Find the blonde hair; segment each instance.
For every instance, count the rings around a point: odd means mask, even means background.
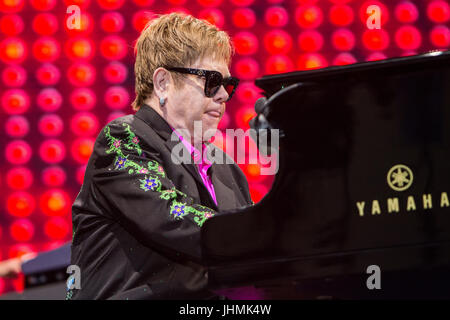
[[[217,60],[226,62],[229,66],[234,50],[229,35],[225,32],[220,30],[215,26],[204,20],[197,19],[192,16],[179,13],[170,13],[172,14],[161,15],[154,19],[149,21],[141,33],[135,44],[134,50],[136,57],[135,65],[134,69],[135,73],[135,89],[136,97],[132,104],[133,110],[138,110],[143,103],[153,92],[153,73],[159,67],[188,67],[198,60],[210,56]],[[177,73],[172,73],[176,87],[179,84],[181,75]]]

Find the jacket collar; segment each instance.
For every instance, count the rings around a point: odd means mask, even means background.
[[[165,140],[170,140],[171,134],[172,134],[172,130],[170,126],[163,117],[162,117],[150,106],[144,103],[136,113],[135,116],[139,118],[149,125],[153,130]]]

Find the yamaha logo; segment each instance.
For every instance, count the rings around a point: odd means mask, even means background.
[[[399,164],[392,167],[389,171],[387,175],[387,180],[388,184],[393,190],[398,191],[404,191],[408,189],[412,185],[413,179],[413,174],[410,168],[403,164]]]

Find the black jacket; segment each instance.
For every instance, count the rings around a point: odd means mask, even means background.
[[[71,264],[79,266],[81,272],[80,283],[81,289],[68,290],[66,299],[203,299],[214,298],[214,294],[207,290],[207,270],[202,264],[202,256],[200,244],[200,229],[205,220],[214,215],[223,214],[218,212],[252,204],[245,176],[236,164],[213,164],[209,170],[216,195],[218,206],[213,201],[194,164],[175,164],[171,159],[171,150],[180,141],[171,141],[171,127],[150,107],[144,104],[136,114],[118,118],[106,125],[97,138],[85,173],[84,182],[72,208],[74,234],[71,249]],[[214,148],[220,155],[226,157],[220,149]]]

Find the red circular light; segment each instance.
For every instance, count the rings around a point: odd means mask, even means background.
[[[27,119],[25,117],[21,116],[11,116],[7,121],[5,127],[5,129],[8,135],[15,138],[21,138],[28,134],[29,130],[29,123]]]
[[[105,10],[116,10],[123,6],[124,2],[124,0],[97,0],[98,3],[101,8]]]
[[[378,52],[375,52],[371,54],[366,58],[366,61],[375,61],[387,59],[387,56],[382,53]]]
[[[257,61],[255,59],[247,57],[244,57],[237,61],[234,65],[234,69],[237,76],[239,78],[243,80],[249,80],[254,79],[258,76],[259,72],[259,65]]]
[[[310,54],[304,54],[299,57],[298,62],[298,68],[301,70],[315,69],[320,68],[327,67],[328,65],[327,60],[320,54],[312,53],[308,53]]]
[[[24,5],[24,1],[22,0],[7,0],[9,1],[2,0],[4,1],[0,1],[0,12],[5,13],[13,13],[18,12],[22,10]]]
[[[32,195],[26,192],[20,191],[12,194],[8,196],[7,203],[7,209],[9,214],[15,217],[27,217],[31,215],[35,209],[35,201]],[[26,177],[19,177],[15,176],[15,179],[26,179]],[[19,182],[15,181],[15,183],[27,183],[23,181]]]
[[[401,27],[396,31],[395,36],[395,41],[398,47],[404,50],[414,50],[421,46],[421,35],[419,31],[414,26],[406,25]]]
[[[330,9],[329,16],[330,20],[334,25],[341,26],[347,26],[353,22],[354,18],[354,13],[351,7],[347,5],[335,5]]]
[[[284,55],[271,55],[266,62],[265,69],[267,74],[277,74],[282,73],[289,72],[293,71],[294,67],[292,60],[288,57]]]
[[[48,63],[40,66],[36,72],[36,77],[41,84],[43,85],[50,86],[54,85],[58,83],[61,75],[59,69],[53,65]]]
[[[333,65],[340,66],[345,65],[352,64],[357,62],[356,58],[351,54],[349,53],[340,53],[340,54],[336,56],[336,57],[333,61]]]
[[[36,41],[33,45],[32,51],[34,56],[38,61],[43,62],[52,62],[59,58],[60,52],[61,50],[58,42],[52,38],[48,37],[42,37]]]
[[[97,118],[91,113],[85,112],[81,112],[72,117],[71,122],[71,130],[77,135],[82,136],[86,136],[93,135],[97,133],[99,124]]]
[[[38,95],[36,99],[38,105],[41,109],[45,111],[52,112],[57,110],[61,107],[62,103],[62,97],[58,90],[57,90],[53,88],[46,88],[42,90],[41,90]]]
[[[73,107],[77,110],[83,111],[84,110],[89,110],[93,108],[95,106],[96,102],[96,96],[94,92],[90,89],[88,88],[78,88],[73,91],[70,96],[70,101]]]
[[[380,16],[380,26],[384,26],[387,21],[388,21],[389,17],[389,12],[387,8],[382,2],[375,0],[371,0],[364,2],[364,3],[360,8],[360,18],[365,27],[367,25],[367,21],[371,21],[374,16],[374,11],[372,10],[367,13],[368,8],[375,5],[379,8]]]
[[[197,0],[200,5],[205,6],[212,7],[216,7],[220,5],[222,1],[223,0]]]
[[[73,26],[71,24],[76,20],[70,19],[68,18],[71,16],[67,16],[66,21],[66,23],[64,23],[65,29],[67,33],[73,35],[77,34],[81,35],[81,34],[85,35],[89,34],[93,31],[94,23],[92,18],[90,14],[81,11],[79,22],[79,25],[77,25]],[[71,25],[69,29],[68,24]],[[70,14],[73,15],[73,13]]]
[[[389,45],[389,37],[386,31],[381,29],[375,29],[371,30],[366,30],[363,34],[363,43],[366,48],[370,50],[376,51],[385,50]]]
[[[136,5],[144,7],[147,7],[153,4],[154,2],[154,0],[133,0]],[[182,2],[181,4],[185,2],[187,0],[181,0]],[[170,2],[175,0],[169,0],[169,2],[173,4],[174,3]],[[179,2],[180,2],[180,0],[176,0]]]
[[[254,109],[253,105],[248,105],[243,107],[239,108],[235,114],[235,122],[239,129],[240,128],[241,128],[245,130],[250,128],[249,123],[250,120],[256,116],[256,113]]]
[[[284,27],[288,22],[288,14],[285,8],[279,6],[275,6],[267,9],[265,13],[265,20],[268,25],[272,27]]]
[[[65,183],[66,179],[66,174],[64,170],[60,167],[56,166],[51,166],[43,170],[42,175],[42,180],[46,186],[54,187],[58,187],[63,185]]]
[[[75,140],[72,144],[71,148],[71,152],[73,159],[77,162],[81,164],[83,164],[87,163],[91,154],[93,150],[94,143],[94,139],[88,138],[80,138]]]
[[[14,63],[18,64],[22,62],[26,59],[27,53],[26,46],[24,41],[18,38],[6,38],[0,42],[0,58],[3,62],[7,64]]]
[[[107,118],[106,123],[108,123],[116,119],[117,118],[127,115],[123,112],[119,111],[115,111],[115,112],[110,113]]]
[[[116,36],[108,36],[101,41],[100,46],[100,50],[102,54],[106,59],[113,60],[119,60],[125,57],[127,53],[127,46],[125,41],[123,38]]]
[[[129,103],[129,95],[126,89],[122,87],[118,86],[114,86],[107,89],[104,96],[104,99],[108,108],[116,110],[125,108]]]
[[[21,242],[25,242],[31,240],[34,234],[34,227],[32,223],[27,219],[19,219],[15,221],[10,225],[10,229],[9,229],[11,237],[16,241]]]
[[[114,84],[119,84],[125,81],[128,75],[128,70],[126,66],[122,63],[121,62],[113,61],[108,64],[104,69],[103,75],[107,82]]]
[[[260,96],[261,98],[260,89],[253,84],[253,82],[247,81],[245,82],[241,82],[236,91],[237,96],[240,101],[247,104],[251,104],[255,102]]]
[[[9,15],[4,15],[4,16],[0,18],[0,31],[4,34],[8,36],[15,36],[21,33],[24,29],[24,23],[22,19],[19,15],[13,14]]]
[[[255,13],[252,9],[246,8],[240,8],[235,10],[234,10],[232,14],[232,20],[234,25],[240,28],[248,28],[253,27],[256,21],[256,18]]]
[[[430,40],[433,45],[440,48],[445,48],[450,46],[450,30],[448,27],[441,25],[437,26],[436,26],[431,30],[430,35]]]
[[[337,50],[344,51],[349,51],[353,49],[355,45],[355,38],[352,32],[347,29],[338,29],[333,33],[332,37],[332,41],[333,45]]]
[[[30,104],[30,100],[27,93],[21,89],[9,89],[4,91],[2,95],[1,102],[6,113],[11,114],[22,114],[26,112],[29,108]]]
[[[312,30],[308,30],[310,31],[305,31],[300,34],[298,38],[298,42],[299,46],[302,51],[311,52],[319,51],[322,47],[324,42],[323,37],[318,31]]]
[[[234,36],[233,40],[235,47],[236,53],[240,54],[241,55],[250,55],[256,53],[258,50],[258,41],[257,37],[253,34],[252,33],[243,31],[238,33]]]
[[[9,253],[8,251],[9,258],[13,258],[20,257],[26,254],[34,253],[34,250],[32,246],[27,244],[15,244],[17,245],[12,245],[9,249]]]
[[[205,20],[221,29],[224,25],[225,19],[223,15],[221,10],[216,9],[212,8],[206,8],[208,9],[203,9],[199,14],[199,18]]]
[[[70,66],[67,72],[67,76],[71,84],[75,86],[88,86],[92,85],[95,81],[96,76],[96,72],[95,68],[91,65],[87,63],[79,62],[80,63],[75,63]]]
[[[46,36],[54,34],[58,29],[58,21],[54,15],[52,14],[46,13],[42,13],[35,16],[32,23],[32,27],[35,32],[40,35]]]
[[[67,41],[65,46],[65,50],[66,54],[70,59],[75,60],[87,60],[91,59],[94,55],[94,48],[95,46],[92,40],[85,38],[78,37],[80,38],[72,38]]]
[[[295,18],[296,22],[300,27],[309,29],[312,28],[317,28],[323,21],[323,13],[319,6],[312,5],[305,5],[297,8],[295,12]]]
[[[123,15],[118,12],[108,12],[102,15],[100,23],[102,28],[105,32],[120,32],[124,28],[125,22],[123,16]]]
[[[44,226],[44,231],[47,237],[56,240],[64,239],[69,233],[70,229],[70,227],[66,220],[60,217],[53,217],[46,222]]]
[[[253,0],[231,0],[232,3],[237,6],[249,6],[255,1]]]
[[[445,1],[440,0],[436,0],[429,3],[427,9],[427,14],[430,20],[437,23],[444,23],[450,20],[450,4]]]
[[[48,216],[62,216],[66,214],[69,210],[71,205],[69,196],[66,192],[60,189],[50,189],[40,196],[40,208],[43,213]]]
[[[53,114],[46,114],[48,115],[43,115],[40,119],[38,125],[39,130],[42,135],[46,137],[54,137],[59,135],[62,133],[64,126],[62,119],[57,115]]]
[[[282,30],[272,30],[265,34],[264,39],[264,44],[267,51],[271,54],[287,54],[291,50],[292,46],[292,39],[290,35],[286,32]]]
[[[48,140],[45,140],[41,145],[39,149],[39,153],[42,160],[47,163],[52,164],[58,163],[62,161],[65,157],[66,151],[65,152],[65,148],[64,144],[59,140],[52,139]]]
[[[27,189],[32,185],[33,181],[33,176],[32,171],[25,167],[16,167],[8,171],[6,180],[8,185],[11,189],[18,190],[22,190]]]
[[[154,13],[147,11],[138,11],[133,15],[132,20],[132,24],[135,30],[141,32],[155,16]]]
[[[31,4],[36,10],[45,11],[50,10],[54,8],[56,4],[56,0],[30,0]]]
[[[18,65],[11,65],[5,67],[2,72],[2,80],[5,85],[12,87],[19,87],[24,85],[27,79],[27,74],[24,68]]]
[[[419,13],[417,8],[416,5],[409,1],[403,1],[396,6],[395,11],[395,15],[398,21],[405,23],[411,23],[417,20]]]
[[[15,164],[23,164],[27,163],[30,159],[32,155],[32,150],[28,143],[22,140],[16,140],[9,143],[8,144],[6,148],[5,153],[6,158],[10,163]]]
[[[265,185],[259,184],[252,184],[249,188],[250,193],[252,200],[256,203],[262,200],[262,199],[267,193],[269,189]],[[250,176],[251,176],[251,172],[246,173],[248,174],[247,177]]]

